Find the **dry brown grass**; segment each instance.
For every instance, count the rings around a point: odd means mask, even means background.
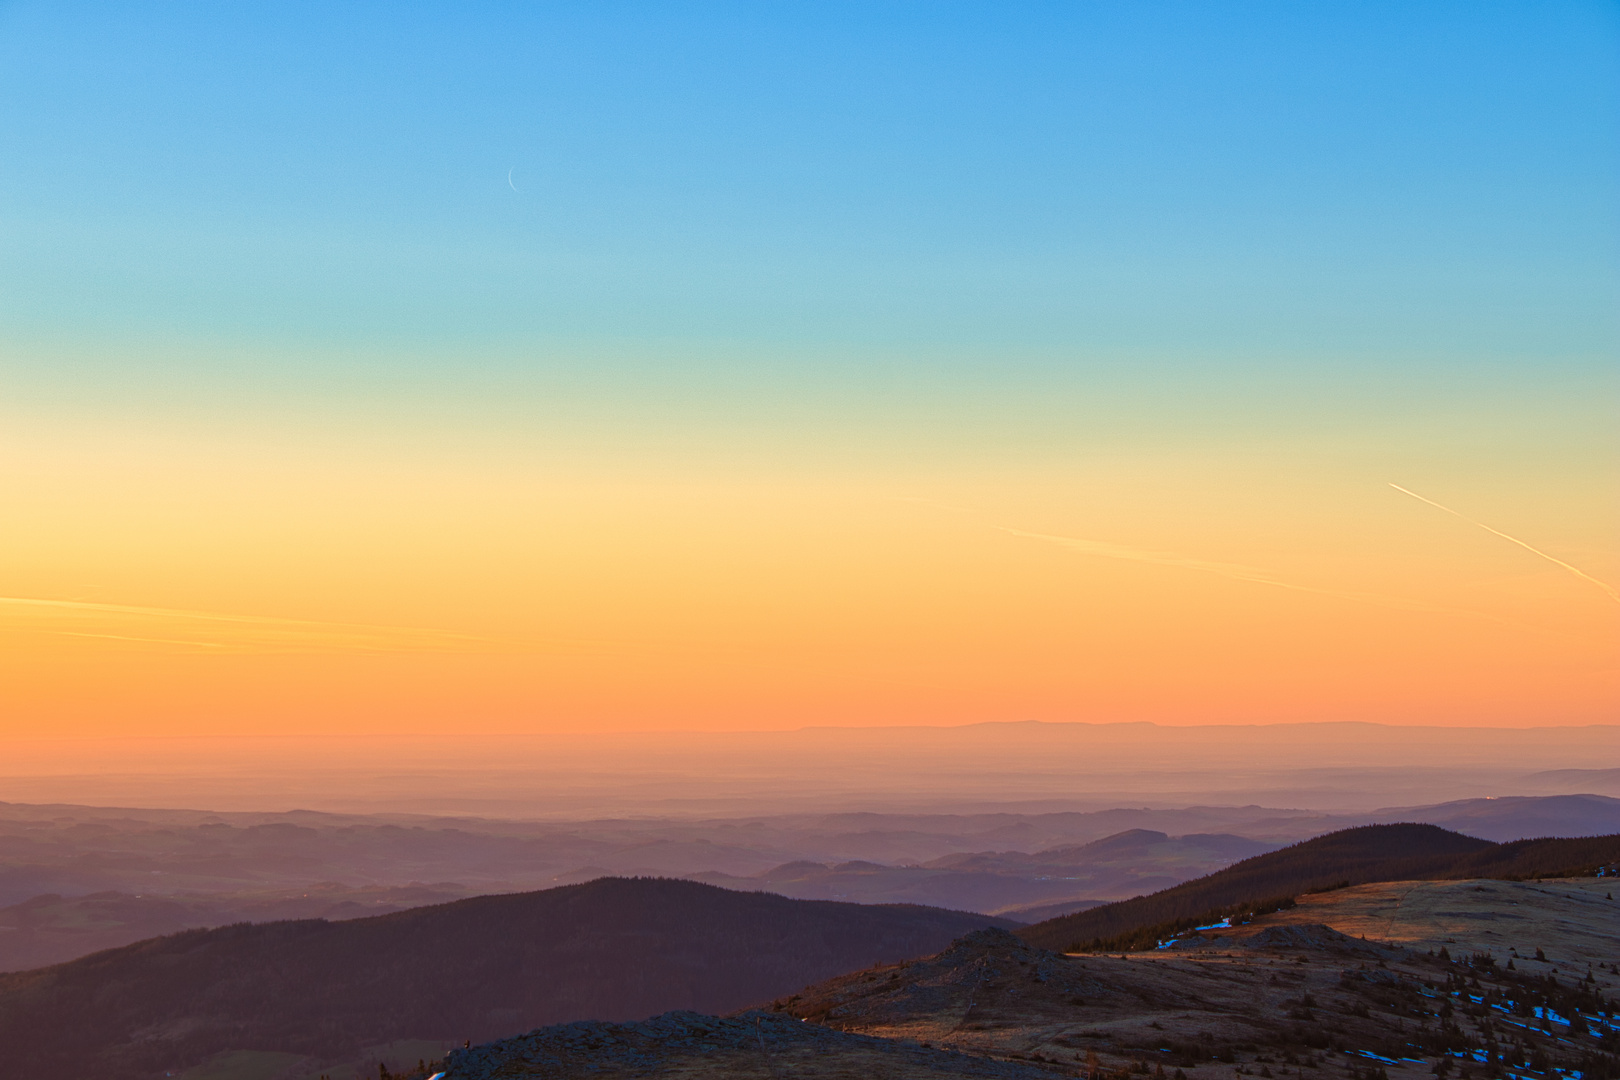
[[[1511,949],[1526,957],[1541,947],[1553,963],[1530,968],[1543,973],[1559,965],[1620,962],[1620,900],[1607,899],[1620,885],[1618,879],[1560,879],[1541,882],[1474,881],[1411,881],[1367,885],[1300,897],[1298,908],[1258,918],[1249,929],[1285,924],[1322,923],[1351,936],[1385,941],[1420,950],[1446,948],[1454,955],[1486,950],[1505,960]]]
[[[1589,880],[1534,882],[1405,882],[1359,887],[1303,898],[1300,907],[1175,948],[1126,956],[1054,955],[997,937],[954,949],[929,960],[843,976],[780,1003],[795,1014],[846,1030],[893,1038],[908,1038],[979,1054],[1058,1062],[1069,1072],[1089,1072],[1088,1059],[1116,1072],[1140,1064],[1182,1069],[1189,1080],[1233,1080],[1250,1074],[1325,1080],[1350,1076],[1350,1065],[1381,1066],[1393,1078],[1428,1076],[1435,1057],[1391,1063],[1357,1058],[1345,1050],[1366,1049],[1394,1059],[1423,1056],[1395,1048],[1440,1025],[1445,981],[1461,968],[1427,954],[1444,946],[1458,962],[1486,950],[1505,963],[1512,947],[1524,958],[1543,948],[1548,961],[1516,960],[1520,974],[1561,973],[1566,985],[1590,965],[1620,963],[1620,902],[1603,899],[1611,886]],[[1551,1038],[1548,1051],[1568,1063],[1596,1045],[1586,1036]],[[1295,928],[1305,947],[1255,948],[1255,936],[1274,928]],[[1486,1028],[1460,1010],[1450,1022],[1476,1043],[1499,1017],[1488,1017]],[[1598,984],[1610,995],[1620,977],[1605,975]]]

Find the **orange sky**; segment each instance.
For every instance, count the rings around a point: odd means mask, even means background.
[[[7,452],[34,467],[5,479],[7,600],[0,602],[0,723],[8,734],[515,731],[665,728],[753,729],[822,724],[944,724],[1023,719],[1186,723],[1353,719],[1400,723],[1535,725],[1613,721],[1620,605],[1590,580],[1387,486],[1391,475],[1607,579],[1620,579],[1620,560],[1602,546],[1612,516],[1595,471],[1557,491],[1504,490],[1476,470],[1437,469],[1432,455],[1396,475],[1387,449],[1346,448],[1335,432],[1270,447],[1207,444],[978,469],[958,461],[908,470],[726,465],[643,456],[608,469],[553,459],[513,436],[435,458],[386,433],[306,444],[214,434],[191,441],[130,426],[53,430],[12,427]]]

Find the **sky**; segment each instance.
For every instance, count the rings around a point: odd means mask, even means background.
[[[1620,717],[1620,360],[1616,332],[1620,14],[1611,3],[658,4],[0,4],[0,737],[607,732],[1068,721],[1194,724],[1322,721],[1517,726],[1611,723]]]

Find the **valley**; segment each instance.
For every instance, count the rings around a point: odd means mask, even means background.
[[[555,821],[417,815],[229,812],[0,803],[0,971],[40,967],[181,930],[291,919],[352,919],[481,895],[523,892],[615,876],[685,878],[744,892],[767,891],[791,898],[914,904],[991,914],[1031,924],[1176,885],[1256,854],[1371,820],[1426,821],[1488,840],[1599,834],[1620,830],[1620,800],[1598,795],[1478,799],[1350,816],[1249,805],[1030,811],[965,807],[950,813],[824,813],[732,818],[658,817]]]
[[[442,1054],[450,1077],[597,1075],[600,1070],[766,1070],[805,1058],[808,1074],[932,1075],[941,1071],[1011,1067],[1124,1078],[1133,1072],[1195,1080],[1242,1076],[1370,1080],[1454,1059],[1458,1074],[1604,1080],[1614,1061],[1612,997],[1620,969],[1611,886],[1620,867],[1620,836],[1491,842],[1424,824],[1361,825],[1262,853],[1163,891],[1030,924],[932,907],[803,900],[668,878],[609,878],[526,893],[481,896],[362,918],[249,923],[162,936],[51,967],[0,975],[0,1043],[32,1080],[141,1080],[167,1073],[195,1080],[337,1080],[437,1070]],[[1141,830],[1099,842],[1102,849],[1167,842]],[[751,1018],[751,1043],[724,1016]],[[1124,947],[1092,935],[1108,927]]]

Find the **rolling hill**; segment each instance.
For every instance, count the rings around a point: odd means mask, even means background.
[[[353,1054],[359,1047],[405,1038],[478,1041],[563,1021],[634,1019],[676,1008],[724,1013],[855,968],[935,952],[966,932],[1003,923],[990,917],[911,906],[864,906],[731,891],[682,880],[612,878],[532,893],[488,896],[343,922],[305,920],[186,931],[33,971],[0,975],[0,1045],[6,1048],[6,1071],[38,1080],[132,1080],[179,1071],[225,1050],[252,1049],[323,1059]]]
[[[801,899],[834,899],[868,903],[915,903],[982,912],[1034,921],[1017,915],[1020,908],[1065,904],[1071,910],[1170,886],[1275,848],[1276,844],[1233,835],[1190,834],[1173,838],[1160,831],[1136,828],[1086,843],[1026,853],[1019,851],[956,852],[918,864],[894,866],[859,859],[830,864],[800,859],[748,877],[712,873],[688,875],[691,879],[735,889],[761,889]]]
[[[533,891],[613,876],[685,878],[745,891],[769,891],[794,898],[913,904],[998,915],[1030,923],[1164,889],[1282,845],[1361,825],[1419,821],[1496,842],[1539,836],[1590,836],[1620,832],[1620,799],[1574,794],[1466,800],[1349,815],[1248,806],[1019,813],[811,813],[765,818],[595,820],[532,822],[426,816],[240,812],[0,803],[0,972],[47,966],[165,934],[244,922],[355,918],[487,894]]]
[[[1040,947],[1058,950],[1147,948],[1163,937],[1224,909],[1290,900],[1301,894],[1352,884],[1390,880],[1554,876],[1620,860],[1620,836],[1526,840],[1498,844],[1422,824],[1387,824],[1341,830],[1242,861],[1216,873],[1151,894],[1052,919],[1019,930],[1019,936]]]

